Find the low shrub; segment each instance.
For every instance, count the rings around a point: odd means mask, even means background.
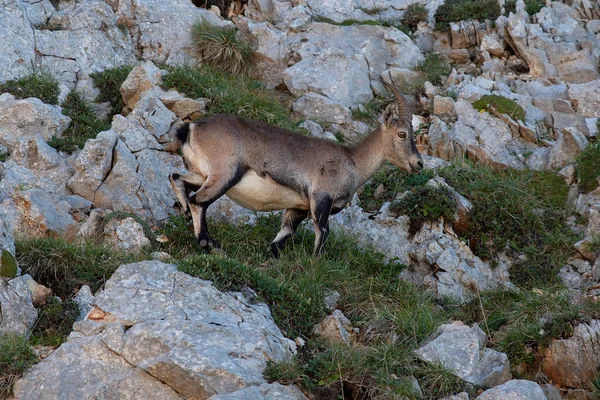
[[[545,2],[537,0],[525,0],[525,9],[528,14],[533,16],[539,12],[545,6]],[[512,12],[512,13],[516,13],[516,0],[510,0],[506,2],[504,7],[505,9],[505,14],[508,15]]]
[[[474,108],[480,111],[488,111],[493,108],[500,113],[509,115],[514,120],[519,120],[524,121],[526,116],[525,110],[514,101],[505,97],[497,95],[485,95],[472,104]]]
[[[192,36],[196,52],[201,62],[211,67],[234,74],[240,74],[247,71],[251,61],[252,53],[250,46],[243,38],[241,38],[235,28],[223,27],[212,25],[202,20],[196,23],[192,27]]]
[[[123,83],[133,68],[133,66],[121,66],[90,74],[95,86],[99,89],[99,94],[95,100],[98,102],[110,102],[111,106],[111,116],[121,113],[124,106],[120,90]]]
[[[62,137],[52,137],[47,143],[58,150],[70,153],[78,149],[82,149],[88,139],[95,138],[99,132],[110,129],[110,124],[98,118],[91,106],[78,92],[71,92],[62,104],[63,113],[71,118],[71,123],[67,130],[63,132]]]
[[[477,20],[482,22],[487,19],[494,21],[500,16],[500,8],[499,3],[495,0],[455,0],[446,2],[437,9],[435,16],[437,30],[443,30],[448,28],[450,22],[456,22],[466,20]]]
[[[412,30],[416,30],[418,23],[423,21],[427,21],[428,15],[428,10],[423,4],[419,3],[414,3],[409,5],[402,19],[402,23],[408,27]]]
[[[42,71],[34,71],[33,73],[18,79],[8,81],[3,84],[0,84],[0,93],[9,92],[17,98],[22,99],[33,97],[40,99],[45,103],[54,105],[58,104],[58,97],[60,93],[58,82],[53,76],[46,72]]]
[[[600,179],[600,143],[593,143],[586,148],[577,158],[577,173],[579,180],[579,188],[585,192],[589,192],[592,191],[598,187],[598,179]]]
[[[453,222],[457,207],[456,201],[448,188],[444,187],[421,186],[413,189],[399,200],[393,201],[390,205],[390,211],[400,215],[407,215],[410,219],[410,228],[409,233],[414,235],[422,226],[427,221],[431,222],[439,220],[441,218],[448,222]]]

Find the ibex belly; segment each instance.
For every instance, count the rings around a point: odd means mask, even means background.
[[[277,183],[270,176],[261,177],[253,171],[248,171],[239,182],[225,194],[235,202],[246,208],[257,211],[270,211],[290,208],[309,209],[309,200],[295,191]]]

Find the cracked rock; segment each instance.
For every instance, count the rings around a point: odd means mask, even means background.
[[[0,277],[0,334],[14,333],[21,335],[28,334],[33,327],[38,317],[37,311],[32,302],[32,295],[29,289],[29,285],[35,286],[27,283],[34,280],[28,275],[24,275],[13,279],[8,280]]]
[[[295,344],[284,337],[272,319],[268,307],[263,304],[251,304],[241,293],[223,293],[214,288],[210,282],[195,278],[178,271],[176,266],[155,261],[145,261],[121,266],[106,283],[105,289],[97,293],[94,308],[83,321],[76,322],[67,342],[31,369],[15,386],[14,392],[17,399],[37,399],[42,391],[46,399],[115,398],[208,399],[215,395],[232,395],[213,399],[250,399],[273,398],[304,399],[298,390],[277,385],[267,385],[262,375],[268,361],[280,362],[289,359],[295,351]],[[287,397],[268,397],[272,393],[288,393]]]

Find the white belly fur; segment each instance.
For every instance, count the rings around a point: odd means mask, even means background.
[[[248,171],[239,182],[225,194],[235,202],[246,208],[257,211],[270,211],[291,208],[309,209],[309,202],[307,198],[288,188],[279,184],[269,177],[262,178],[253,171]]]

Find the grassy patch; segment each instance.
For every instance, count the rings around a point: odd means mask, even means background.
[[[122,253],[104,246],[90,243],[82,244],[72,243],[64,239],[43,238],[41,239],[22,239],[16,241],[16,250],[18,263],[23,272],[31,275],[33,279],[51,288],[54,294],[60,297],[65,301],[71,298],[80,287],[86,284],[94,291],[98,290],[101,286],[121,264],[138,261],[143,255]]]
[[[13,335],[0,335],[0,398],[8,398],[12,393],[12,387],[15,381],[20,378],[26,369],[37,361],[37,360],[28,342],[24,337]]]
[[[62,104],[64,114],[68,116],[72,119],[70,126],[62,135],[62,137],[52,137],[48,142],[49,145],[61,151],[70,152],[83,148],[87,140],[95,137],[100,132],[110,129],[110,125],[108,122],[98,119],[91,106],[78,92],[71,92]]]
[[[283,104],[273,97],[272,93],[266,90],[260,82],[249,78],[238,76],[234,77],[208,68],[182,67],[171,68],[168,75],[163,78],[163,86],[167,88],[174,88],[191,98],[205,97],[211,100],[208,109],[209,114],[227,113],[264,121],[273,124],[292,129],[296,125],[291,121],[289,111]]]
[[[370,125],[377,121],[379,115],[386,104],[385,100],[380,98],[372,98],[368,103],[364,104],[362,108],[353,108],[351,111],[352,117],[354,120],[361,121],[365,122]]]
[[[364,186],[362,191],[359,196],[361,203],[361,207],[368,212],[373,212],[379,210],[384,202],[394,200],[396,196],[407,190],[418,187],[424,186],[434,175],[433,171],[429,170],[423,170],[417,174],[408,173],[398,168],[394,167],[390,164],[386,164],[376,172],[373,176]]]
[[[249,44],[239,36],[236,28],[222,27],[209,24],[202,20],[196,23],[192,27],[192,39],[194,43],[196,52],[201,62],[213,68],[217,68],[233,74],[240,74],[248,70],[251,60],[252,52]]]
[[[58,97],[60,93],[58,82],[52,75],[43,71],[36,71],[22,78],[14,80],[10,80],[3,84],[0,84],[0,93],[9,92],[17,98],[22,99],[33,97],[40,99],[45,103],[54,105],[58,104]]]
[[[424,5],[420,3],[415,3],[408,6],[401,22],[412,30],[416,30],[418,23],[423,21],[427,21],[428,15],[428,11]]]
[[[526,12],[530,15],[535,15],[545,6],[545,2],[537,0],[525,0],[525,8]],[[504,9],[505,7],[505,14],[509,16],[509,13],[516,13],[516,0],[508,0],[505,4]]]
[[[496,0],[455,0],[450,2],[446,2],[437,9],[435,16],[437,30],[447,29],[450,22],[456,22],[464,20],[476,20],[483,21],[487,19],[494,21],[500,16],[500,6]]]
[[[452,71],[452,67],[441,54],[431,53],[426,56],[424,61],[416,68],[416,70],[422,72],[427,80],[434,85],[441,85],[443,77],[447,77]]]
[[[598,179],[600,176],[600,143],[595,143],[590,145],[581,153],[579,155],[577,159],[577,174],[579,178],[579,188],[585,192],[590,192],[598,187]]]
[[[591,318],[596,318],[600,310],[600,306],[595,303],[576,304],[570,297],[567,290],[559,287],[550,287],[545,289],[524,290],[516,292],[510,291],[490,291],[481,294],[479,298],[473,300],[462,308],[460,318],[469,323],[476,322],[492,337],[492,342],[497,350],[507,354],[512,366],[523,365],[534,375],[543,355],[539,350],[547,347],[553,339],[564,338],[571,336],[574,327],[579,321]]]
[[[124,105],[120,91],[120,88],[133,68],[133,66],[121,66],[90,74],[95,86],[99,89],[100,92],[96,99],[97,102],[110,102],[111,106],[111,116],[122,113]]]
[[[0,162],[5,162],[8,157],[8,153],[0,153]]]
[[[440,170],[440,174],[447,180],[450,185],[474,204],[470,216],[470,228],[466,234],[466,238],[475,254],[485,259],[493,258],[496,253],[506,250],[514,257],[521,256],[511,270],[511,279],[514,283],[530,287],[537,284],[557,283],[556,272],[563,266],[572,251],[572,245],[578,239],[565,224],[566,213],[565,206],[568,191],[568,187],[560,176],[551,172],[527,171],[497,171],[484,167],[453,166]]]
[[[75,302],[71,300],[64,302],[55,297],[51,297],[47,303],[39,309],[39,318],[33,330],[30,340],[31,345],[53,346],[56,347],[65,342],[79,313],[79,310]]]
[[[422,226],[426,222],[431,222],[436,221],[442,218],[446,221],[450,222],[454,220],[454,216],[457,208],[456,201],[453,197],[449,189],[445,187],[438,187],[422,186],[413,189],[399,200],[394,201],[390,205],[390,211],[402,215],[407,215],[410,219],[410,233],[414,235]]]
[[[492,108],[500,113],[509,115],[512,119],[524,121],[526,116],[525,110],[522,107],[512,100],[498,95],[485,95],[472,104],[474,108],[480,111],[488,111]]]

